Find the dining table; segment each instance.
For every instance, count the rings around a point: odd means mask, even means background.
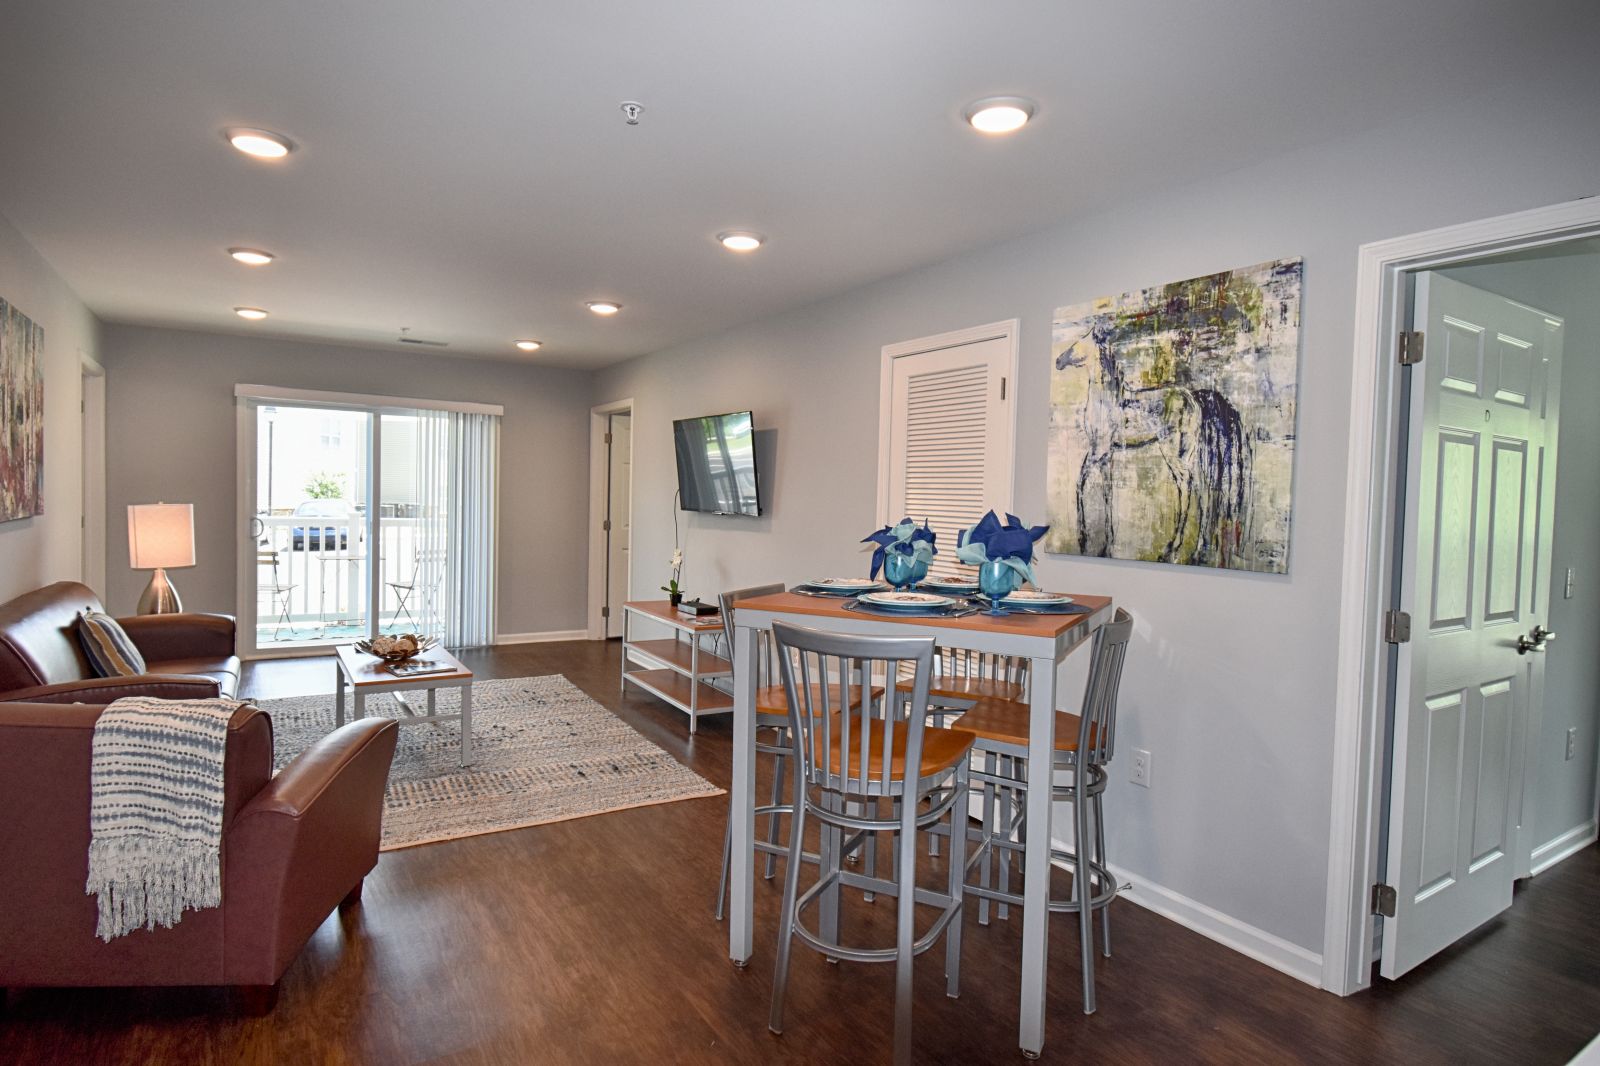
[[[1013,612],[997,615],[985,611],[946,617],[868,613],[848,599],[789,591],[739,600],[734,605],[734,683],[729,954],[736,965],[745,966],[752,957],[754,934],[756,759],[755,701],[758,683],[758,633],[778,621],[848,634],[933,637],[938,647],[1024,658],[1029,661],[1029,758],[1032,765],[1053,765],[1059,666],[1109,618],[1113,601],[1106,596],[1072,594],[1072,601],[1083,612],[1070,614]],[[1053,802],[1051,788],[1031,788],[1026,795],[1027,838],[1023,858],[1024,894],[1018,1045],[1027,1057],[1037,1057],[1044,1045]]]

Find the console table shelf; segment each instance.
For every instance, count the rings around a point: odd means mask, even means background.
[[[621,681],[624,692],[630,682],[689,715],[691,734],[696,731],[699,715],[732,712],[732,695],[706,683],[713,679],[731,678],[732,663],[702,646],[705,637],[722,635],[720,615],[692,617],[681,615],[666,601],[630,601],[624,604],[623,629],[623,655]],[[667,627],[672,636],[636,639],[640,622]]]

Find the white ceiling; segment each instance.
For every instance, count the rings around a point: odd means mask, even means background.
[[[7,6],[0,76],[0,209],[105,320],[392,346],[400,328],[451,343],[447,353],[595,367],[805,303],[1138,193],[1219,173],[1484,88],[1485,71],[1508,77],[1584,5],[1431,0],[1060,2],[877,0],[544,3],[474,0],[123,0],[44,0]],[[987,140],[960,123],[964,104],[991,94],[1023,94],[1040,102],[1037,119],[1014,137]],[[237,124],[288,133],[301,148],[276,166],[255,162],[226,147],[220,131]],[[769,235],[766,249],[738,258],[712,242],[716,231],[743,226]],[[224,256],[230,245],[265,247],[281,257],[269,268],[244,268]],[[582,306],[598,296],[622,301],[623,314],[600,321]],[[246,325],[229,310],[240,303],[270,309],[266,322]],[[644,102],[643,122],[627,127],[617,107],[625,98]],[[527,335],[547,344],[532,357],[509,347]]]

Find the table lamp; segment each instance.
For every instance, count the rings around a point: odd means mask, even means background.
[[[140,614],[176,613],[183,610],[179,595],[168,579],[165,570],[172,567],[186,567],[195,565],[193,522],[193,504],[136,504],[128,506],[128,525],[130,564],[133,569],[153,569],[151,580],[141,596],[136,610]]]

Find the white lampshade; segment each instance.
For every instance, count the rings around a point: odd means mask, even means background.
[[[131,568],[150,569],[194,566],[195,562],[193,523],[193,504],[157,504],[128,505],[128,531]]]

